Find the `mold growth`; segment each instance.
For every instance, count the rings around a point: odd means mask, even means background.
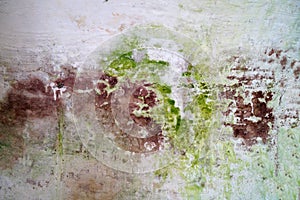
[[[119,55],[117,58],[110,62],[97,82],[95,90],[95,104],[99,119],[103,118],[112,126],[119,127],[119,131],[115,135],[115,143],[124,150],[128,150],[134,152],[143,152],[156,151],[162,148],[165,137],[171,142],[174,147],[180,143],[178,138],[184,138],[183,132],[180,137],[179,130],[181,125],[190,123],[186,121],[187,122],[181,123],[185,120],[180,116],[184,111],[179,108],[177,100],[171,98],[173,88],[179,92],[177,88],[183,86],[172,86],[165,83],[160,78],[171,70],[169,61],[152,58],[157,54],[152,55],[148,55],[147,50],[141,49]],[[114,100],[119,112],[124,109],[124,113],[129,112],[130,119],[127,119],[125,115],[121,121],[132,120],[133,126],[140,126],[146,128],[147,135],[131,133],[137,131],[132,129],[127,131],[129,125],[119,121],[117,126],[111,124],[109,121],[115,121],[110,113],[112,109],[111,101],[114,94],[119,94],[118,90],[122,95],[116,97],[124,100]],[[204,118],[209,119],[211,110],[202,105],[201,110],[202,115],[208,115]],[[202,97],[202,102],[197,103],[204,105],[207,97],[199,95],[198,100]],[[129,108],[122,108],[121,104],[125,104],[128,101]],[[183,62],[181,68],[189,68],[191,71],[192,66],[186,67]],[[179,78],[187,81],[184,76]],[[156,50],[150,49],[151,54]],[[114,80],[113,85],[108,81]],[[105,109],[105,113],[100,110]]]
[[[211,186],[215,177],[220,178],[226,175],[226,181],[221,183],[229,196],[231,192],[230,185],[231,168],[230,164],[216,157],[215,152],[219,152],[217,148],[210,147],[215,145],[223,148],[220,155],[224,160],[228,158],[233,164],[235,160],[235,154],[230,143],[224,145],[220,142],[213,143],[211,139],[218,136],[217,123],[216,119],[217,103],[216,86],[208,79],[209,67],[203,63],[193,66],[187,61],[176,53],[164,52],[159,48],[142,49],[141,46],[127,46],[123,49],[122,43],[116,48],[125,50],[103,53],[99,66],[104,68],[102,73],[117,79],[117,83],[112,87],[108,84],[108,80],[103,81],[100,74],[96,79],[94,87],[95,101],[95,107],[98,123],[109,131],[100,131],[105,133],[110,132],[115,133],[112,137],[105,135],[118,147],[118,151],[124,152],[128,155],[141,155],[129,153],[147,153],[153,146],[148,143],[143,145],[148,147],[144,149],[138,145],[143,143],[140,139],[152,137],[132,137],[133,133],[125,130],[131,126],[144,126],[149,124],[152,120],[161,126],[163,143],[169,145],[170,149],[174,150],[174,157],[178,160],[162,170],[156,170],[154,175],[162,179],[168,179],[172,177],[172,169],[187,182],[185,190],[189,193],[201,194],[204,189]],[[153,107],[145,105],[145,97],[150,94],[150,90],[156,94],[157,101]],[[122,116],[122,110],[128,112],[128,116],[121,121],[118,116]],[[152,161],[160,163],[163,157],[158,156]],[[175,51],[189,56],[185,51]],[[156,54],[147,53],[153,51],[160,52]],[[134,103],[133,107],[128,107],[129,103]],[[151,84],[145,88],[145,83]],[[156,155],[154,151],[151,155]],[[108,165],[115,162],[111,161]],[[137,95],[133,95],[136,91]]]
[[[114,138],[116,144],[123,149],[129,151],[142,153],[151,150],[155,151],[163,147],[160,143],[167,142],[178,152],[186,153],[194,141],[199,144],[209,137],[209,123],[214,111],[214,103],[215,97],[212,92],[212,88],[204,79],[202,73],[198,68],[204,66],[193,66],[180,61],[176,65],[181,62],[182,66],[177,66],[181,72],[176,72],[181,82],[175,85],[168,85],[161,77],[173,70],[172,61],[155,59],[147,54],[147,50],[141,49],[121,54],[107,65],[102,75],[100,75],[95,88],[95,106],[98,118],[101,119],[101,123],[112,126],[111,130],[117,130]],[[118,121],[118,126],[113,123],[115,120],[111,113],[112,107],[111,103],[113,95],[117,93],[119,89],[123,95],[114,95],[125,100],[116,100],[118,105],[128,102],[130,106],[124,110],[129,109],[129,113],[130,117],[136,125],[146,127],[151,132],[150,124],[157,123],[160,127],[155,134],[151,134],[146,137],[140,136],[135,138],[132,133],[126,132],[126,125]],[[182,88],[180,92],[190,91],[186,96],[187,100],[186,105],[179,107],[180,100],[173,99],[173,95],[185,95],[177,92]],[[191,113],[195,116],[191,120],[182,117],[185,112]],[[130,93],[130,101],[126,100],[125,96]],[[195,133],[195,137],[191,134],[187,134],[188,131]],[[118,113],[124,108],[118,107]],[[126,117],[122,119],[126,121]],[[126,85],[123,88],[122,84]],[[148,51],[155,51],[151,49]]]

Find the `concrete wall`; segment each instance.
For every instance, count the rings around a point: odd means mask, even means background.
[[[112,0],[70,1],[0,0],[0,199],[300,199],[300,133],[299,124],[300,92],[300,39],[300,2],[290,0],[256,1],[236,0],[218,1],[199,1],[195,0],[177,1],[160,0],[156,1],[120,1]],[[138,116],[131,105],[141,103],[151,105],[149,117]],[[119,71],[125,53],[133,53],[124,59],[137,67]],[[169,85],[172,91],[161,90],[154,84]],[[167,128],[169,117],[179,126]],[[151,96],[143,96],[141,88]],[[174,105],[166,100],[174,100]]]

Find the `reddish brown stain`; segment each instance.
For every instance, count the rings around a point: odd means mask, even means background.
[[[273,75],[269,76],[257,74],[256,75],[250,76],[245,75],[239,76],[233,75],[227,76],[227,79],[232,80],[238,80],[239,82],[240,83],[246,85],[251,85],[253,81],[254,80],[271,79],[275,78],[274,77]]]
[[[119,179],[123,174],[118,174],[113,170],[106,167],[102,165],[94,164],[90,165],[93,161],[89,161],[89,162],[81,164],[82,167],[80,171],[70,172],[66,172],[62,179],[68,189],[64,193],[64,199],[81,200],[85,199],[90,200],[113,200],[117,194],[125,186],[119,183],[118,177]],[[128,182],[128,178],[123,175],[123,182]]]
[[[12,167],[12,166],[18,158],[23,156],[23,152],[25,148],[23,136],[17,133],[22,131],[19,131],[14,130],[18,128],[22,129],[27,119],[42,118],[46,116],[56,117],[56,111],[57,103],[53,101],[53,95],[45,93],[45,87],[39,79],[32,79],[30,80],[22,81],[17,83],[13,85],[13,89],[9,91],[6,98],[5,97],[5,101],[0,103],[0,126],[2,126],[0,130],[0,143],[2,144],[0,148],[1,157],[0,158],[0,167],[5,168]],[[4,132],[4,128],[6,129]]]
[[[272,108],[268,108],[268,102],[272,101],[273,95],[271,91],[255,91],[255,85],[253,84],[253,80],[261,81],[263,83],[266,79],[275,82],[275,72],[257,67],[253,68],[245,67],[247,69],[252,69],[251,71],[257,73],[254,75],[244,70],[239,69],[240,64],[234,64],[238,66],[231,69],[238,75],[231,75],[227,77],[230,80],[237,80],[239,85],[233,87],[233,85],[226,86],[221,94],[221,97],[232,100],[228,106],[227,110],[222,113],[226,116],[234,115],[236,122],[234,123],[224,123],[228,126],[232,127],[234,136],[239,137],[244,139],[244,144],[251,145],[256,142],[255,137],[261,137],[265,143],[269,136],[268,134],[274,123],[274,117],[272,113]],[[270,63],[280,65],[283,74],[288,70],[293,70],[294,78],[299,79],[300,70],[299,61],[294,59],[290,60],[288,55],[282,50],[273,48],[265,50],[265,57],[261,60],[267,64]],[[283,77],[277,81],[281,87],[285,87],[287,77]],[[240,60],[236,55],[232,61]],[[244,97],[251,101],[246,103],[245,102]],[[269,75],[271,71],[273,75]],[[288,118],[291,118],[290,114]]]
[[[61,88],[62,87],[66,87],[68,91],[69,92],[73,92],[73,88],[75,83],[76,75],[75,69],[71,66],[64,66],[62,67],[65,72],[65,75],[60,77],[54,81],[56,83],[57,87]]]
[[[158,151],[160,147],[162,142],[163,142],[164,138],[161,132],[159,132],[159,133],[155,135],[150,137],[144,138],[133,137],[127,134],[124,134],[120,136],[117,136],[116,141],[115,141],[118,145],[120,147],[125,150],[132,152],[139,153],[153,152]],[[147,145],[153,145],[153,148],[151,149],[147,149]]]
[[[298,79],[300,74],[300,65],[298,66],[297,66],[293,72],[296,79]]]
[[[284,55],[280,61],[280,63],[283,68],[284,70],[287,64],[287,59]]]
[[[152,121],[150,117],[136,116],[134,113],[134,111],[142,109],[144,111],[148,111],[149,109],[153,107],[157,104],[157,100],[156,95],[152,90],[148,90],[145,86],[139,86],[132,94],[132,96],[129,105],[129,110],[131,118],[138,124],[142,126],[146,126]],[[145,106],[142,108],[140,108],[142,107],[138,104],[142,104]]]
[[[36,77],[31,77],[24,80],[18,81],[12,84],[12,89],[8,91],[8,92],[4,101],[0,102],[0,122],[7,125],[23,125],[27,118],[42,118],[48,116],[55,116],[57,106],[61,103],[59,99],[55,101],[53,97],[53,92],[50,87],[46,88],[46,84],[40,79]],[[70,72],[64,76],[53,81],[57,84],[57,87],[67,87],[67,92],[72,92],[76,76],[75,72]]]
[[[31,78],[31,79],[20,81],[12,85],[12,89],[8,92],[7,96],[4,101],[0,103],[0,109],[1,113],[0,118],[0,122],[7,125],[23,125],[27,118],[39,118],[47,116],[54,116],[56,111],[57,102],[53,101],[53,95],[50,91],[46,92],[45,85],[40,79],[36,78]]]
[[[265,50],[265,54],[269,56],[272,56],[274,53],[277,59],[278,59],[283,51],[284,50],[280,50],[274,49],[273,48],[271,49],[268,51],[269,50]]]
[[[296,60],[293,60],[290,65],[291,68],[293,68],[296,62]]]
[[[276,50],[276,58],[278,59],[280,56],[282,52],[282,50]]]
[[[285,70],[288,65],[291,68],[289,69],[294,69],[293,72],[296,79],[300,78],[299,77],[299,71],[300,66],[296,64],[299,64],[299,61],[294,59],[292,60],[291,61],[288,55],[287,57],[286,50],[284,53],[283,50],[277,49],[272,49],[271,50],[267,50],[266,49],[265,54],[267,57],[268,58],[264,58],[263,61],[266,61],[266,59],[268,63],[271,63],[275,62],[281,65],[282,66],[282,70]],[[275,53],[275,57],[273,56]]]
[[[252,68],[245,66],[244,68],[249,70],[237,70],[237,67],[233,67],[231,71],[235,71],[238,75],[231,75],[227,77],[230,80],[237,80],[238,83],[231,85],[225,85],[223,91],[220,96],[223,98],[231,100],[226,111],[222,112],[225,116],[229,116],[232,113],[235,118],[235,123],[225,123],[226,126],[232,127],[234,137],[243,138],[245,145],[252,145],[256,143],[256,138],[260,136],[265,144],[269,136],[269,132],[274,122],[274,117],[272,113],[272,108],[268,108],[268,104],[272,99],[273,94],[269,91],[255,91],[253,84],[253,80],[271,80],[275,81],[275,74],[260,68]],[[264,51],[268,59],[264,59],[267,63],[275,62],[274,58],[281,58],[283,65],[286,65],[285,57],[281,57],[282,50],[279,50],[272,49],[268,51]],[[244,98],[246,98],[251,101],[246,102]],[[250,73],[252,72],[257,72],[256,74]],[[269,57],[273,55],[276,56]],[[250,90],[246,88],[251,88]]]
[[[146,112],[157,104],[157,100],[156,95],[153,91],[148,89],[149,84],[143,84],[145,85],[138,86],[132,93],[128,107],[130,116],[137,125],[144,127],[151,132],[151,136],[145,138],[135,137],[130,134],[131,133],[126,133],[121,130],[120,129],[116,135],[115,133],[115,143],[121,148],[125,150],[138,153],[158,151],[161,146],[163,140],[162,131],[160,130],[153,130],[149,127],[153,126],[153,121],[151,117],[137,116],[134,113],[134,111],[141,109]],[[99,80],[102,80],[97,84],[96,89],[99,90],[95,92],[95,106],[97,114],[100,118],[105,118],[111,122],[106,122],[108,126],[116,127],[115,123],[114,125],[111,107],[111,97],[112,93],[108,94],[107,91],[107,87],[112,88],[118,83],[117,77],[113,77],[106,74],[101,74]],[[152,145],[154,147],[151,149],[147,148],[148,145]],[[143,109],[138,103],[144,104]],[[105,110],[105,114],[101,112]]]
[[[27,120],[40,119],[46,117],[50,117],[57,118],[57,107],[63,107],[63,103],[60,99],[54,100],[53,95],[53,90],[45,88],[47,84],[37,77],[28,77],[27,79],[15,81],[15,82],[11,84],[11,88],[7,93],[3,100],[0,103],[0,152],[2,156],[0,158],[0,167],[6,168],[10,166],[14,163],[13,160],[17,160],[17,157],[23,156],[23,152],[25,148],[24,143],[23,136],[19,134],[23,128]],[[59,78],[53,82],[61,84],[66,87],[68,91],[72,91],[73,86],[75,79],[75,72],[66,72],[64,77]]]
[[[106,83],[100,82],[97,84],[97,88],[99,92],[95,96],[95,105],[97,109],[110,109],[111,105],[111,92],[109,95],[106,89],[107,87],[112,88],[118,83],[118,81],[117,77],[113,77],[106,74],[102,74],[100,77],[100,80],[105,82]]]
[[[230,70],[237,71],[248,71],[249,70],[246,66],[242,65],[238,65],[234,67]]]
[[[224,88],[226,89],[222,92],[221,93],[221,97],[223,97],[227,99],[234,99],[234,97],[236,94],[236,90],[231,88]]]
[[[56,85],[54,87],[58,89],[65,88],[68,93],[72,93],[73,91],[74,86],[76,77],[76,68],[70,65],[64,65],[60,67],[61,69],[61,71],[58,75],[56,72],[54,76],[58,76],[59,77],[53,80],[53,79],[50,81]],[[60,102],[59,97],[60,99],[60,91],[57,90],[56,93],[57,101]],[[47,91],[49,90],[51,94],[51,88],[49,84],[49,82],[47,86]]]
[[[274,52],[274,49],[271,49],[268,54],[268,56],[272,56],[270,55],[274,54],[275,50]],[[267,53],[266,51],[265,53]]]
[[[266,142],[268,137],[268,133],[270,129],[269,123],[272,124],[274,123],[274,117],[272,113],[272,109],[267,107],[267,103],[273,98],[271,92],[265,93],[261,91],[256,92],[252,92],[252,96],[251,100],[252,104],[251,103],[245,104],[243,97],[239,95],[235,98],[235,102],[236,110],[234,115],[237,119],[237,122],[233,124],[226,123],[225,125],[233,127],[234,136],[244,138],[245,144],[250,145],[255,143],[257,137],[261,137],[264,143]],[[259,120],[256,121],[250,120],[250,117],[255,117]],[[264,101],[259,100],[264,98]]]
[[[39,188],[47,187],[50,181],[49,180],[41,181],[37,181],[33,179],[28,178],[26,179],[26,183],[27,183],[33,186],[33,190],[35,187],[41,187]]]

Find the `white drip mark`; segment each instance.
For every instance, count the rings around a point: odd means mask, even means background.
[[[148,151],[150,151],[157,145],[153,142],[146,142],[145,141],[144,146]]]
[[[47,84],[45,88],[46,92],[48,92],[48,87],[52,87],[51,88],[53,92],[53,97],[55,101],[62,96],[63,92],[65,92],[67,88],[64,86],[60,88],[58,87],[56,83],[52,82],[48,84]],[[59,91],[59,93],[56,92]]]

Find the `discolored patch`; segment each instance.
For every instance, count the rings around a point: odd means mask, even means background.
[[[51,94],[45,91],[45,87],[43,83],[40,79],[36,78],[33,78],[17,82],[12,85],[12,89],[8,91],[7,95],[1,103],[0,101],[0,125],[1,129],[0,136],[1,151],[0,168],[7,168],[12,166],[18,158],[23,156],[23,152],[25,148],[23,136],[16,133],[20,131],[15,130],[24,127],[26,120],[31,119],[42,118],[47,116],[52,117],[56,117],[56,111],[57,103],[53,99]]]
[[[73,92],[73,89],[76,77],[76,70],[73,66],[69,65],[64,65],[60,67],[62,71],[57,79],[54,80],[58,88],[66,87],[68,92]]]
[[[98,82],[95,90],[96,92],[95,99],[95,103],[96,109],[106,109],[104,110],[110,109],[111,99],[111,93],[107,91],[109,90],[107,89],[112,89],[118,82],[118,81],[117,77],[106,75],[108,74],[102,74]]]
[[[273,92],[266,90],[260,90],[257,86],[266,86],[267,88],[266,82],[275,82],[275,77],[274,72],[264,69],[250,66],[246,61],[238,57],[234,58],[235,63],[231,70],[233,74],[226,77],[230,80],[238,82],[231,85],[225,85],[223,92],[220,93],[222,97],[229,100],[228,109],[223,114],[228,117],[233,116],[233,122],[225,122],[225,125],[232,127],[234,137],[243,138],[244,144],[248,145],[252,145],[256,143],[259,136],[265,144],[269,136],[269,132],[274,123],[273,109],[268,107],[268,103],[273,99]],[[274,55],[274,58],[280,57],[282,51],[276,51],[273,49],[265,53],[269,55]],[[269,63],[270,59],[264,61]]]
[[[117,145],[123,149],[131,152],[140,153],[154,152],[159,150],[164,139],[164,137],[160,131],[159,133],[153,136],[145,138],[142,138],[134,137],[128,134],[124,134],[117,136],[115,141]]]
[[[225,125],[233,127],[233,132],[235,137],[243,138],[246,144],[249,145],[256,143],[256,138],[258,137],[262,138],[262,139],[265,144],[269,136],[268,134],[271,127],[274,122],[274,117],[272,113],[272,108],[267,108],[267,103],[272,100],[272,92],[265,93],[260,91],[256,92],[252,92],[251,97],[251,103],[245,103],[244,98],[240,95],[236,96],[234,106],[236,109],[233,115],[237,118],[235,123],[225,123]],[[233,112],[232,110],[228,112]]]
[[[299,104],[300,102],[298,97],[300,96],[299,78],[300,70],[300,60],[293,56],[293,49],[284,50],[276,49],[267,49],[265,53],[266,60],[272,58],[274,59],[274,65],[269,67],[273,67],[278,72],[276,75],[276,83],[274,84],[278,86],[278,94],[280,95],[279,100],[279,107],[283,112],[278,113],[276,121],[282,126],[299,127]]]
[[[123,184],[119,184],[118,178],[120,175],[117,176],[115,171],[109,169],[102,165],[96,164],[90,164],[91,161],[82,164],[76,164],[76,168],[70,167],[69,171],[64,172],[62,179],[66,186],[66,189],[63,196],[67,199],[72,199],[76,200],[87,199],[93,200],[94,199],[115,199],[116,194],[124,187],[124,181],[127,182],[125,178],[123,180]],[[79,166],[83,167],[77,171],[76,170]]]
[[[267,48],[262,56],[261,60],[256,61],[256,64],[252,61],[247,61],[237,56],[236,56],[229,60],[231,66],[230,71],[231,72],[227,79],[236,83],[224,86],[224,91],[220,94],[224,98],[230,100],[228,108],[223,114],[227,117],[231,118],[235,122],[226,122],[225,125],[233,127],[233,132],[235,137],[243,138],[246,144],[250,145],[256,143],[256,138],[260,136],[265,143],[267,139],[269,130],[273,127],[274,121],[273,109],[268,107],[268,103],[272,101],[274,89],[275,86],[280,91],[281,95],[279,99],[279,106],[281,106],[283,99],[288,100],[290,105],[294,105],[294,106],[285,110],[284,114],[280,114],[277,118],[281,125],[288,123],[292,126],[297,126],[298,116],[297,103],[300,102],[292,98],[287,97],[288,91],[294,91],[296,96],[298,91],[297,80],[299,77],[299,72],[300,66],[298,60],[292,59],[288,52],[280,49],[271,48]],[[288,83],[289,83],[293,86],[287,90],[286,88]],[[286,75],[292,75],[289,77]]]
[[[293,72],[294,75],[296,79],[299,79],[300,71],[300,61],[296,67],[295,65],[295,68]]]
[[[22,136],[18,134],[17,133],[16,129],[12,129],[11,127],[7,127],[0,124],[0,169],[3,169],[10,168],[15,164],[18,159],[19,158],[23,156],[24,148],[25,150],[24,140]]]
[[[129,110],[131,118],[138,124],[142,126],[146,126],[152,121],[150,117],[139,115],[137,113],[150,114],[149,109],[153,107],[157,104],[157,98],[155,92],[151,90],[149,90],[144,86],[139,86],[132,94],[132,96],[129,105]]]
[[[27,80],[17,82],[12,85],[12,89],[8,93],[5,99],[0,104],[0,109],[1,113],[0,118],[0,122],[4,124],[12,126],[15,125],[24,125],[25,121],[29,118],[41,118],[47,116],[55,116],[57,104],[53,99],[52,95],[50,91],[46,92],[44,83],[40,79],[36,78],[32,78]]]
[[[154,107],[157,103],[156,95],[154,91],[148,89],[149,84],[145,84],[131,88],[122,88],[122,92],[124,89],[124,93],[130,94],[129,101],[127,105],[125,101],[119,103],[121,104],[125,103],[126,104],[124,109],[128,109],[130,117],[136,125],[136,126],[140,126],[146,129],[148,133],[147,136],[143,137],[134,131],[136,129],[132,129],[129,133],[126,128],[122,129],[122,122],[118,123],[120,124],[110,123],[115,121],[111,103],[112,99],[112,96],[115,92],[115,87],[118,82],[117,77],[111,76],[107,74],[102,74],[97,82],[95,90],[95,107],[97,115],[101,119],[101,123],[105,123],[107,120],[107,126],[111,126],[111,130],[116,130],[114,133],[114,140],[115,144],[124,150],[132,152],[139,153],[153,152],[159,150],[161,146],[163,139],[162,132],[160,128],[153,120],[150,116],[150,108]],[[121,109],[116,112],[123,112]]]
[[[59,120],[57,111],[63,109],[64,109],[64,103],[59,99],[55,100],[52,96],[56,95],[53,90],[50,90],[46,83],[43,82],[42,79],[34,76],[30,76],[25,79],[16,81],[11,84],[11,88],[7,93],[3,100],[0,103],[0,136],[1,156],[0,167],[5,168],[12,166],[17,158],[23,156],[23,152],[25,148],[23,136],[20,134],[16,134],[21,132],[27,122],[47,118],[50,123],[53,121],[54,128],[57,124],[55,121]],[[71,92],[75,81],[75,71],[68,71],[67,68],[62,67],[65,73],[52,82],[56,83],[56,87],[66,87],[67,92]],[[35,133],[32,129],[30,132],[32,139],[36,139],[41,138],[44,133]]]

